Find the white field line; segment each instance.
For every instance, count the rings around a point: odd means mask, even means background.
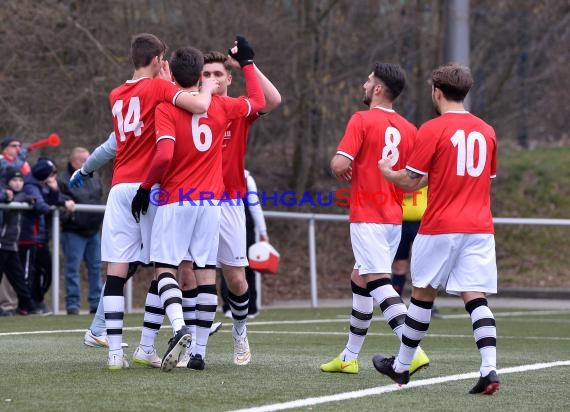
[[[303,324],[334,323],[346,323],[349,319],[323,319],[319,320],[280,321],[268,322],[248,322],[248,326],[271,326]],[[346,336],[347,332],[343,331],[336,332],[332,331],[281,331],[273,330],[261,331],[248,329],[248,334],[273,334],[296,335],[315,335],[338,336]],[[10,332],[0,332],[0,337],[34,335],[45,335],[75,333],[85,333],[85,329],[61,329],[57,330],[28,331]],[[570,341],[570,337],[542,336],[513,336],[499,335],[500,339],[535,340]],[[428,338],[459,338],[474,339],[472,334],[433,334],[428,332]],[[368,332],[366,336],[389,337],[394,336],[394,333]],[[140,331],[143,327],[122,327],[126,331]],[[231,329],[226,328],[217,332],[231,333]],[[161,329],[171,330],[171,325],[163,325]],[[379,321],[384,321],[379,318]]]
[[[394,384],[361,390],[341,393],[331,395],[301,399],[292,401],[236,410],[231,412],[264,412],[277,411],[295,408],[301,408],[309,406],[352,399],[360,398],[419,387],[433,385],[453,381],[471,379],[475,379],[480,376],[479,372],[467,373],[413,381],[404,386]],[[562,366],[570,366],[570,360],[545,363],[539,363],[501,369],[497,371],[499,375],[504,374],[516,373]]]

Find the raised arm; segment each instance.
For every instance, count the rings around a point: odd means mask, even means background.
[[[92,176],[94,171],[96,171],[107,163],[115,158],[116,152],[116,140],[114,132],[111,132],[106,141],[97,147],[88,157],[82,167],[74,172],[70,178],[68,188],[79,187],[83,185],[85,179]]]

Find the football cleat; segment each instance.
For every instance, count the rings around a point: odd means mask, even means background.
[[[142,347],[138,346],[133,355],[133,363],[145,366],[156,368],[160,368],[162,363],[162,359],[158,356],[156,351],[153,346],[153,351],[150,353],[146,353]]]
[[[103,334],[99,336],[95,336],[89,328],[84,335],[84,345],[91,347],[108,347],[107,335]],[[128,344],[124,342],[121,343],[122,348],[128,347]]]
[[[114,355],[109,355],[108,360],[108,369],[113,371],[120,370],[125,368],[129,368],[129,365],[127,360],[125,356],[121,355],[113,354]]]
[[[386,358],[382,355],[375,355],[372,360],[373,364],[377,371],[389,377],[396,383],[400,385],[404,385],[408,383],[410,379],[409,371],[400,372],[396,372],[393,367],[395,357]]]
[[[481,376],[476,384],[469,392],[471,394],[478,394],[491,395],[496,392],[500,389],[500,382],[496,373],[496,371],[491,371],[487,376],[483,377]]]
[[[220,330],[223,324],[221,323],[223,322],[213,322],[210,328],[209,336],[213,335],[214,334]]]
[[[185,368],[187,367],[191,357],[192,356],[190,351],[188,350],[187,349],[179,359],[178,364],[177,362],[176,368]]]
[[[421,347],[418,347],[414,357],[412,360],[409,371],[409,375],[411,376],[422,369],[429,367],[429,359],[424,351]]]
[[[321,371],[325,372],[334,373],[340,373],[357,374],[359,370],[358,366],[358,362],[357,358],[347,361],[342,361],[339,356],[327,363],[321,364],[320,367]]]
[[[234,364],[239,365],[246,365],[250,363],[251,359],[251,354],[248,341],[247,335],[245,329],[242,335],[238,335],[234,334],[233,336],[234,342],[234,356],[233,360]]]
[[[204,370],[205,366],[205,363],[201,355],[197,354],[191,356],[187,366],[188,369],[199,370]]]
[[[163,372],[168,372],[175,368],[179,360],[180,355],[190,344],[191,340],[191,336],[189,328],[184,325],[175,335],[174,337],[169,340],[168,348],[163,358],[161,368]]]

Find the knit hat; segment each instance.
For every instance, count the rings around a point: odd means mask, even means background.
[[[56,171],[56,167],[54,163],[50,160],[46,158],[39,158],[36,164],[32,168],[31,173],[37,180],[42,181],[46,180],[52,173]]]
[[[20,142],[20,140],[14,137],[10,136],[6,137],[5,137],[0,144],[1,148],[3,149],[7,147],[10,143],[15,142]]]
[[[23,178],[23,175],[20,169],[13,167],[11,167],[7,169],[6,174],[6,182],[8,182],[12,179],[17,178]]]

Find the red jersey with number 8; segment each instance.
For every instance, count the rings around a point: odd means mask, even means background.
[[[386,180],[378,168],[378,160],[391,154],[394,169],[403,168],[414,144],[417,128],[393,110],[376,107],[369,110],[356,112],[351,118],[348,124],[344,135],[337,149],[337,153],[352,160],[352,184],[350,196],[350,222],[357,222],[391,224],[402,224],[402,204],[403,192],[392,183]]]
[[[449,112],[427,122],[420,127],[415,148],[405,168],[423,175],[428,174],[429,186],[427,208],[418,233],[425,234],[470,233],[494,233],[490,202],[490,194],[491,178],[495,178],[497,166],[497,149],[495,132],[492,127],[479,118],[465,111]]]
[[[122,85],[111,91],[109,98],[113,116],[114,129],[117,142],[116,156],[112,181],[112,185],[120,183],[134,183],[142,181],[155,153],[155,140],[154,136],[155,108],[162,102],[169,102],[174,103],[179,90],[174,84],[162,79],[145,77],[135,80],[129,80]]]
[[[205,199],[220,199],[224,191],[222,168],[222,155],[221,150],[224,133],[230,120],[247,116],[250,111],[250,103],[244,98],[236,98],[214,95],[207,113],[199,114],[192,114],[168,104],[160,104],[156,110],[156,141],[166,138],[175,140],[174,154],[167,171],[163,175],[161,186],[169,196],[167,203],[177,203],[181,200],[188,199],[196,200]]]

